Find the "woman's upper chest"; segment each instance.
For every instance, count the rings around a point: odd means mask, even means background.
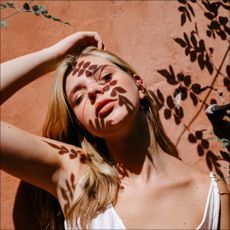
[[[127,230],[128,229],[149,229],[147,228],[156,229],[195,229],[201,222],[203,216],[208,190],[204,194],[204,189],[193,185],[187,185],[183,186],[165,186],[161,188],[153,189],[136,188],[134,189],[129,188],[127,191],[120,192],[115,208],[118,215],[122,220]]]

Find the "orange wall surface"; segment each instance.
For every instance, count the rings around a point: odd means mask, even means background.
[[[62,38],[76,31],[98,31],[103,39],[107,49],[119,55],[131,64],[145,81],[147,86],[153,91],[157,99],[163,124],[168,134],[177,147],[183,161],[205,172],[214,171],[219,175],[227,178],[229,154],[223,144],[217,141],[211,124],[205,113],[206,106],[214,102],[220,105],[229,103],[229,93],[226,86],[227,78],[226,68],[229,63],[228,41],[216,34],[215,38],[207,36],[207,26],[211,21],[204,15],[205,5],[190,2],[190,6],[176,1],[45,1],[48,10],[51,15],[70,23],[69,25],[47,19],[41,16],[36,16],[30,13],[21,13],[8,18],[8,29],[1,28],[1,62],[47,47]],[[52,72],[36,80],[20,90],[1,106],[1,118],[6,121],[33,133],[41,135],[42,125],[46,114],[54,73]],[[25,183],[1,171],[1,222],[0,229],[37,229],[38,225],[35,218],[34,209],[34,187]],[[199,50],[195,48],[192,54],[185,55],[185,48],[177,43],[182,41],[175,38],[181,38],[185,40],[184,36],[188,37],[189,41],[194,45],[194,36],[199,46],[199,40],[203,40],[210,57],[209,64],[201,70],[201,65],[207,62],[201,58],[198,63]],[[185,25],[181,26],[181,13],[177,7],[184,7],[188,10],[191,22],[187,16],[182,16],[182,20],[186,17]],[[1,19],[13,13],[14,9],[1,9]],[[184,90],[182,100],[176,100],[179,86]],[[218,11],[222,17],[228,17],[228,12],[221,6]],[[172,75],[172,70],[175,75],[175,84],[166,79],[166,75]],[[174,104],[175,100],[181,108],[178,118]],[[186,77],[187,81],[178,81],[181,72]],[[199,94],[193,91],[196,86],[203,88]],[[13,1],[20,6],[25,1]],[[42,1],[35,1],[31,4],[42,4]]]

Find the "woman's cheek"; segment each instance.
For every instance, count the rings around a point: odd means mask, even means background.
[[[84,118],[85,110],[84,112],[85,107],[81,105],[82,106],[80,106],[74,109],[76,110],[74,110],[77,120],[82,124],[84,124]]]
[[[87,99],[86,102],[85,100],[82,106],[82,110],[80,111],[82,111],[80,117],[81,115],[82,123],[84,124],[88,124],[90,119],[91,111],[89,108],[90,107],[87,103]]]

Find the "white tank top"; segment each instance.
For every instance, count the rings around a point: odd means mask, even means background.
[[[219,191],[216,178],[214,174],[211,171],[210,175],[210,179],[211,181],[207,199],[204,213],[202,221],[196,229],[196,230],[209,229],[214,230],[218,228],[219,219],[220,205],[220,198]],[[117,213],[114,207],[110,206],[102,213],[98,215],[91,221],[91,225],[90,229],[98,229],[102,230],[105,229],[116,230],[120,229],[125,230],[127,229],[124,224],[122,220]],[[71,230],[74,228],[68,226],[65,220],[65,228],[66,230],[71,229]],[[76,227],[74,229],[82,229]]]

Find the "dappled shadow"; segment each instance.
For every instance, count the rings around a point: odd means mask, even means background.
[[[201,99],[199,98],[199,94],[200,94],[208,89],[213,90],[217,90],[210,86],[202,86],[198,83],[193,83],[192,80],[193,80],[191,76],[183,73],[181,72],[177,74],[176,75],[173,68],[170,64],[169,66],[169,70],[165,69],[158,70],[158,74],[159,72],[166,80],[168,84],[175,87],[173,94],[174,95],[169,95],[165,98],[163,94],[160,90],[161,89],[157,89],[157,93],[153,95],[159,110],[163,108],[164,110],[164,116],[167,120],[173,117],[176,124],[179,125],[181,122],[184,116],[184,111],[182,107],[181,106],[181,102],[186,100],[189,99],[191,100],[194,106],[197,106],[199,102],[203,103]]]
[[[202,0],[203,1],[193,0],[188,1],[186,0],[179,0],[177,1],[181,4],[178,8],[178,9],[181,14],[181,26],[182,26],[188,21],[192,22],[193,20],[196,16],[195,12],[193,8],[193,3],[197,4],[201,9],[203,11],[203,15],[208,19],[208,22],[206,30],[206,35],[214,39],[217,37],[221,38],[222,40],[226,40],[228,35],[230,35],[229,20],[229,18],[221,15],[219,15],[220,11],[221,8],[225,10],[229,11],[230,9],[229,1],[227,0],[218,1]]]
[[[77,73],[77,77],[79,77],[83,75],[84,74],[87,76],[85,77],[89,77],[93,76],[94,72],[96,72],[98,69],[98,65],[92,64],[88,61],[89,62],[82,61],[78,63],[76,61],[72,63],[72,64],[74,68],[72,74],[72,75],[76,75]]]
[[[70,159],[80,158],[79,159],[81,163],[87,163],[87,161],[91,161],[91,160],[90,156],[85,154],[81,149],[77,149],[77,146],[76,149],[72,148],[70,148],[70,149],[60,144],[55,144],[48,141],[42,140],[42,141],[46,143],[53,148],[58,150],[58,154],[61,155],[68,155]]]
[[[140,173],[143,166],[144,160],[145,162],[146,157],[153,163],[151,155],[148,152],[148,147],[150,143],[150,136],[147,122],[147,118],[146,120],[142,122],[141,126],[144,131],[143,131],[145,134],[145,138],[144,138],[141,146],[139,147],[142,149],[133,149],[132,156],[129,157],[136,161],[138,158],[138,162],[142,162],[137,166],[136,164],[134,168],[132,164],[125,164],[125,166],[121,160],[120,162],[117,158],[115,163],[114,163],[112,158],[108,160],[113,162],[110,163],[115,164],[115,166],[120,177],[121,178],[128,177],[130,172],[131,173],[138,174]],[[106,91],[110,91],[109,94],[111,98],[115,98],[117,100],[116,102],[116,106],[121,107],[122,107],[126,110],[128,115],[129,114],[133,112],[134,106],[130,100],[125,95],[126,91],[123,87],[116,87],[117,81],[111,81],[109,79],[104,87]],[[90,125],[92,129],[100,130],[105,129],[110,127],[113,121],[108,116],[102,117],[98,116],[93,120],[89,120]],[[104,151],[102,151],[103,155],[108,157],[108,151],[105,146]],[[139,152],[144,152],[147,154],[141,154],[140,156]],[[106,146],[105,142],[102,144]]]
[[[221,160],[219,156],[218,156],[210,150],[208,150],[206,154],[206,162],[208,167],[210,171],[214,171],[215,170],[218,175],[224,180],[225,180],[225,177],[221,169],[221,164],[218,162]]]
[[[74,174],[72,172],[68,181],[66,178],[65,183],[63,186],[60,186],[62,196],[65,201],[64,208],[64,213],[67,214],[74,201],[74,195],[76,187],[76,183]]]
[[[213,72],[213,65],[211,61],[210,55],[212,55],[214,51],[214,49],[212,47],[206,48],[205,42],[204,40],[199,38],[199,36],[198,31],[194,30],[193,29],[190,33],[190,35],[186,35],[188,34],[184,32],[184,38],[176,38],[174,39],[181,47],[185,49],[185,55],[190,57],[190,61],[193,62],[197,61],[199,66],[201,70],[204,70],[205,68],[208,70],[209,74],[212,74]]]
[[[176,142],[176,145],[178,145],[183,135],[189,130],[187,138],[190,144],[197,144],[197,153],[199,157],[205,157],[207,165],[210,170],[215,169],[219,176],[223,177],[223,173],[221,171],[219,162],[220,160],[229,161],[229,155],[224,150],[219,153],[213,153],[210,149],[209,138],[204,138],[203,133],[206,130],[197,130],[192,133],[190,129],[191,126],[198,117],[200,113],[204,112],[207,107],[211,104],[216,104],[216,98],[210,98],[212,91],[216,91],[215,86],[216,80],[220,78],[223,79],[223,86],[229,93],[230,89],[230,66],[228,62],[226,66],[223,65],[225,64],[230,52],[229,40],[228,38],[230,34],[229,22],[229,18],[220,14],[230,10],[230,6],[227,0],[217,1],[204,0],[200,1],[194,0],[189,1],[183,0],[178,0],[179,5],[177,10],[180,14],[181,23],[181,27],[185,27],[186,23],[194,24],[194,28],[189,31],[185,29],[182,37],[177,37],[173,39],[184,51],[185,56],[187,56],[192,64],[196,64],[201,71],[207,71],[207,77],[210,78],[210,85],[203,85],[196,81],[196,77],[182,72],[176,73],[173,66],[169,64],[167,68],[158,70],[159,74],[164,77],[167,83],[173,90],[172,95],[166,95],[158,88],[153,95],[157,105],[158,109],[163,111],[164,118],[167,120],[172,118],[176,125],[183,125],[183,129]],[[228,46],[218,67],[216,66],[212,58],[214,53],[218,51],[213,48],[206,45],[206,39],[219,39],[223,42],[227,42]],[[182,105],[185,101],[192,104],[196,110],[195,114],[188,123],[183,120],[187,115]],[[199,26],[200,20],[196,21],[196,16],[199,10],[203,15],[205,20],[207,21],[206,28]],[[214,129],[214,133],[218,133],[218,129]],[[220,139],[225,137],[218,134]],[[227,124],[223,124],[227,128]]]
[[[67,155],[71,160],[76,159],[78,158],[79,160],[82,164],[86,164],[93,160],[91,155],[83,153],[83,151],[79,148],[68,148],[60,143],[61,144],[55,144],[48,141],[42,140],[42,141],[46,143],[51,147],[57,150],[57,153],[62,156]],[[63,185],[60,185],[60,189],[62,197],[64,200],[64,205],[63,210],[66,215],[70,208],[73,203],[75,190],[76,188],[76,181],[75,177],[73,173],[71,173],[70,178],[65,180]]]
[[[173,67],[169,64],[169,69],[162,69],[157,71],[166,79],[168,84],[175,87],[173,95],[169,95],[165,97],[162,92],[158,88],[156,93],[153,96],[160,111],[163,107],[164,113],[164,118],[169,119],[173,117],[176,124],[179,125],[184,117],[184,112],[183,107],[180,106],[182,102],[189,99],[195,107],[198,106],[198,102],[203,104],[208,105],[206,101],[202,101],[199,97],[199,95],[208,89],[212,91],[218,91],[212,87],[214,86],[202,86],[198,83],[194,82],[191,76],[187,74],[181,73],[175,74]]]
[[[219,71],[219,74],[223,76],[223,81],[224,85],[229,89],[229,77],[230,67],[228,64],[223,73],[218,69],[212,61],[212,57],[214,53],[214,49],[211,47],[207,48],[205,44],[205,39],[200,37],[197,23],[195,20],[196,16],[195,11],[193,7],[194,4],[198,5],[202,11],[204,16],[208,23],[207,23],[205,32],[207,37],[212,39],[216,39],[218,38],[229,43],[230,30],[229,23],[229,18],[220,14],[220,12],[227,11],[229,15],[230,7],[228,0],[217,1],[204,0],[200,1],[194,0],[189,1],[183,0],[177,0],[180,4],[178,10],[181,14],[181,26],[184,26],[187,21],[195,23],[194,29],[188,34],[184,32],[183,38],[176,38],[174,39],[179,45],[185,49],[185,54],[190,57],[191,62],[197,61],[200,68],[202,70],[206,68],[211,75],[214,69]]]
[[[119,86],[116,86],[117,82],[116,80],[110,81],[112,80],[108,80],[105,85],[105,83],[100,83],[102,86],[102,84],[104,85],[103,90],[105,91],[109,91],[110,89],[110,94],[111,98],[115,98],[115,96],[117,101],[118,99],[118,105],[122,107],[123,106],[125,107],[128,113],[131,113],[134,106],[131,102],[126,96],[123,95],[121,95],[126,93],[126,90],[123,88]],[[96,114],[97,116],[94,121],[90,120],[89,121],[91,127],[95,129],[99,130],[107,128],[111,126],[112,120],[107,119],[106,122],[104,117],[101,117]]]
[[[203,131],[207,131],[205,130],[200,130],[196,131],[193,135],[193,133],[189,133],[188,138],[189,142],[192,143],[197,143],[197,152],[199,156],[203,156],[205,152],[205,150],[209,149],[209,141],[203,138]]]
[[[130,100],[125,96],[122,94],[126,94],[126,90],[123,88],[119,86],[119,87],[116,86],[117,82],[116,80],[110,81],[112,80],[108,80],[107,79],[106,84],[100,83],[106,86],[103,87],[105,92],[106,91],[110,91],[110,94],[111,98],[116,98],[118,106],[123,107],[126,109],[128,114],[131,113],[134,108],[134,106]],[[97,116],[94,121],[90,120],[89,121],[91,128],[98,130],[102,130],[110,127],[113,121],[106,116],[105,118],[103,117]],[[129,168],[121,162],[116,162],[116,168],[120,176],[120,178],[128,177],[128,172],[133,172],[138,174],[140,172],[139,168],[137,171],[133,171],[133,169]],[[143,155],[141,162],[144,162],[145,155],[144,157]],[[104,155],[108,155],[108,153],[104,153]],[[108,150],[104,150],[105,152]]]

